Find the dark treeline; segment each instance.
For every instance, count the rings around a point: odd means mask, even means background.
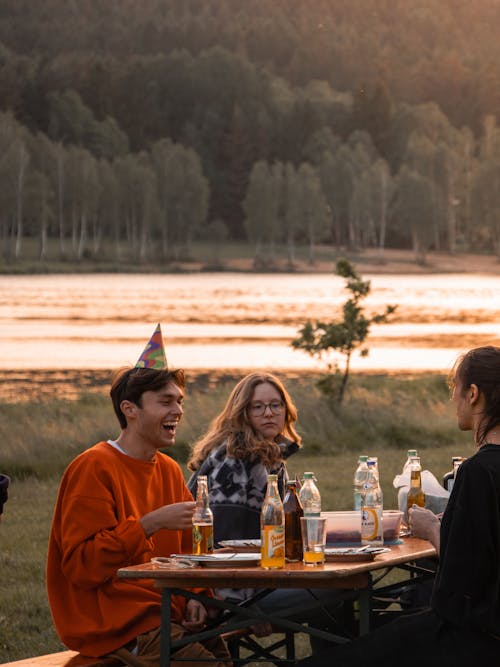
[[[40,259],[47,258],[49,243],[57,240],[60,257],[71,259],[102,256],[104,245],[119,259],[168,261],[189,256],[192,241],[199,239],[246,239],[254,245],[257,262],[271,255],[276,244],[286,244],[291,267],[297,244],[309,245],[311,262],[318,242],[353,248],[410,247],[421,262],[429,250],[500,252],[500,133],[495,122],[500,113],[500,4],[495,0],[424,0],[416,5],[405,0],[99,0],[2,0],[0,7],[0,244],[4,258],[22,259],[26,238],[38,238]]]

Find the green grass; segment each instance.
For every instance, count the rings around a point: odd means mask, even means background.
[[[17,260],[0,250],[0,273],[18,274],[103,272],[120,272],[124,273],[145,272],[168,272],[196,270],[226,270],[231,260],[242,260],[250,271],[252,270],[255,251],[253,243],[241,241],[227,241],[216,243],[208,241],[198,241],[192,244],[190,256],[168,261],[152,256],[145,262],[141,262],[132,256],[126,242],[120,245],[120,258],[116,257],[116,250],[114,242],[104,239],[98,252],[95,256],[89,251],[79,260],[72,256],[70,243],[66,244],[66,257],[62,257],[57,239],[48,239],[46,258],[39,260],[38,239],[28,238],[23,241],[21,256]],[[275,244],[272,253],[265,249],[263,259],[269,262],[268,270],[273,270],[273,261],[282,266],[287,264],[288,250],[286,244]],[[331,262],[332,271],[337,252],[332,246],[318,245],[315,254],[316,262],[326,261]],[[309,245],[296,245],[296,260],[308,264]]]
[[[413,270],[417,264],[413,251],[408,249],[385,248],[382,260],[378,250],[374,248],[358,249],[340,248],[328,243],[315,245],[314,263],[310,264],[308,243],[296,244],[294,266],[290,267],[288,260],[288,248],[286,244],[278,243],[261,249],[260,263],[255,267],[255,245],[247,241],[226,240],[221,242],[210,240],[198,240],[191,245],[189,256],[184,254],[177,259],[166,260],[155,254],[155,243],[151,247],[147,260],[142,262],[132,255],[129,245],[125,241],[121,242],[118,257],[114,241],[104,238],[97,252],[92,252],[90,241],[80,261],[71,252],[71,242],[66,242],[66,256],[61,256],[58,239],[52,238],[48,239],[45,259],[40,260],[38,239],[29,237],[23,240],[21,256],[14,260],[12,243],[0,244],[0,274],[99,273],[172,273],[196,271],[257,271],[261,272],[294,271],[321,271],[332,272],[338,258],[344,257],[354,264],[368,262],[372,271],[392,272],[391,265],[395,261],[399,271]],[[429,273],[464,272],[470,271],[470,254],[455,255],[452,269],[445,254],[429,252],[426,269]],[[482,259],[492,259],[492,254],[480,254],[476,255],[476,264]],[[493,263],[489,262],[489,271],[496,272]]]
[[[0,527],[0,589],[3,593],[0,614],[0,663],[64,649],[54,631],[45,592],[45,563],[49,528],[58,485],[58,479],[39,480],[31,478],[22,481],[14,480],[9,491],[9,499]]]
[[[52,400],[2,404],[0,412],[0,470],[12,476],[10,495],[0,527],[0,589],[3,595],[0,610],[0,663],[63,649],[54,631],[46,599],[44,570],[50,522],[60,476],[67,464],[75,455],[100,439],[117,436],[118,428],[109,400],[104,394],[86,394],[75,401]],[[430,469],[439,480],[450,467],[451,457],[456,454],[467,456],[472,453],[471,436],[458,431],[443,376],[433,375],[406,377],[354,376],[341,412],[333,410],[319,393],[309,376],[287,377],[286,384],[299,408],[299,428],[304,440],[304,448],[289,460],[288,467],[292,476],[312,469],[317,476],[324,508],[330,510],[350,509],[352,500],[352,478],[359,453],[378,456],[385,508],[397,507],[396,490],[391,486],[394,475],[400,472],[408,448],[418,448],[424,469]],[[235,381],[207,382],[203,378],[189,387],[184,421],[173,453],[184,467],[190,443],[206,429],[210,420],[222,406]]]

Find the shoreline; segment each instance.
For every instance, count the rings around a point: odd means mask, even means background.
[[[116,369],[52,369],[34,369],[21,371],[13,370],[0,370],[0,403],[23,403],[31,401],[42,402],[56,400],[76,400],[85,395],[108,395],[113,374]],[[233,384],[249,372],[255,371],[254,367],[208,371],[204,369],[186,369],[187,392],[195,388],[200,391],[209,391],[218,385],[226,383]],[[431,370],[409,371],[351,370],[351,376],[397,377],[402,380],[437,375],[445,377],[446,373]],[[320,370],[282,369],[270,371],[288,383],[292,381],[300,383],[317,378],[324,372]]]
[[[254,269],[253,258],[237,257],[221,260],[217,263],[204,262],[200,260],[177,262],[167,265],[159,263],[151,263],[143,266],[125,263],[120,265],[112,261],[85,261],[72,263],[53,260],[42,263],[34,261],[22,260],[15,264],[0,263],[0,275],[7,276],[111,273],[142,274],[216,273],[285,274],[331,273],[338,258],[344,257],[354,264],[358,273],[376,275],[384,274],[397,275],[413,275],[466,273],[475,274],[500,275],[500,259],[495,255],[484,255],[472,253],[463,253],[429,252],[425,264],[417,264],[413,251],[409,250],[385,249],[382,254],[378,250],[372,249],[354,252],[318,247],[318,256],[323,257],[313,264],[303,260],[297,260],[291,269],[285,257],[280,257],[272,261],[267,268]],[[331,258],[325,259],[330,254]]]

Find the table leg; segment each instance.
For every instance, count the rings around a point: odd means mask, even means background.
[[[171,594],[169,589],[163,587],[162,591],[161,614],[160,641],[160,667],[170,667],[171,639],[170,631],[171,623]]]
[[[372,580],[370,574],[369,579],[368,586],[360,590],[358,599],[359,609],[359,635],[367,634],[370,631],[371,615]]]

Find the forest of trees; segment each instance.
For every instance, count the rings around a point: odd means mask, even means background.
[[[0,7],[0,257],[10,262],[23,258],[27,239],[38,241],[38,259],[46,260],[51,246],[67,261],[102,256],[104,244],[117,260],[169,262],[190,256],[192,243],[198,239],[245,240],[253,246],[257,263],[278,244],[286,246],[291,267],[298,246],[307,245],[311,262],[318,243],[350,248],[411,248],[421,263],[429,250],[500,253],[500,85],[500,3],[495,0],[423,0],[415,5],[405,0],[48,0],[2,0]]]

